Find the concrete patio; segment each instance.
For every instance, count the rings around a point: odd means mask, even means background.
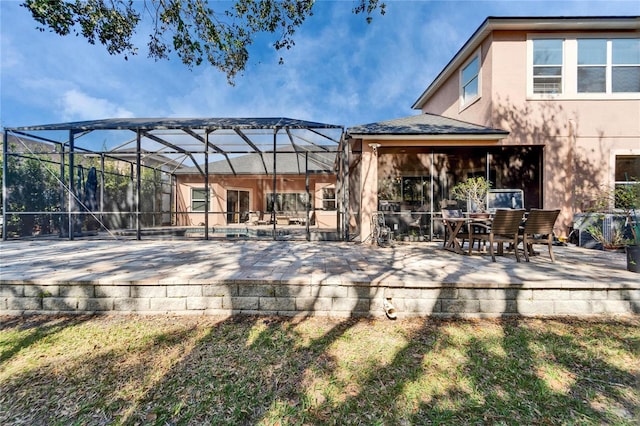
[[[554,247],[556,262],[551,262],[543,246],[538,247],[542,255],[533,257],[531,262],[517,263],[512,253],[491,262],[489,254],[460,255],[443,250],[441,242],[397,244],[386,248],[365,244],[334,242],[187,240],[119,240],[98,238],[67,240],[53,238],[0,242],[0,315],[112,313],[228,315],[243,314],[302,316],[315,315],[384,317],[383,301],[390,300],[400,317],[431,316],[494,317],[507,315],[544,316],[634,315],[640,313],[640,275],[626,271],[625,254],[574,247]]]

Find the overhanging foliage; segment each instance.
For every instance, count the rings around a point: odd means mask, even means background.
[[[206,61],[226,74],[229,83],[233,84],[236,75],[244,70],[249,57],[249,48],[257,34],[268,33],[276,37],[273,46],[276,50],[292,48],[295,44],[294,39],[295,32],[313,12],[315,0],[236,0],[226,9],[217,2],[215,11],[207,0],[146,0],[135,3],[131,0],[26,0],[22,5],[31,11],[33,18],[41,25],[37,28],[42,31],[49,30],[63,36],[74,34],[84,36],[92,45],[98,41],[105,46],[110,54],[136,55],[138,51],[132,40],[139,25],[143,22],[150,22],[152,28],[148,43],[148,56],[156,60],[167,59],[173,51],[187,67],[199,65]],[[384,14],[385,4],[376,0],[354,0],[353,14],[366,14],[367,22],[371,22],[373,13],[377,10]]]

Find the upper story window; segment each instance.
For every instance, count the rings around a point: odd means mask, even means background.
[[[563,57],[563,39],[537,39],[533,41],[533,94],[558,94],[562,93]]]
[[[577,89],[578,93],[629,93],[640,92],[640,39],[578,39]]]
[[[640,92],[640,39],[615,39],[611,41],[612,57],[612,92]]]
[[[527,54],[527,95],[533,99],[545,99],[551,97],[557,99],[640,99],[640,38],[626,37],[618,34],[582,35],[561,34],[554,38],[547,38],[536,35],[529,36]]]
[[[582,39],[578,41],[578,51],[577,88],[579,93],[606,93],[607,48],[607,41],[602,39]]]
[[[460,87],[461,105],[466,106],[479,97],[479,87],[480,65],[480,51],[474,55],[474,57],[461,69],[460,76]]]

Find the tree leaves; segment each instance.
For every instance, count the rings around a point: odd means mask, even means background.
[[[152,29],[148,44],[148,56],[156,60],[169,59],[171,52],[175,53],[187,67],[199,66],[205,61],[226,74],[229,84],[234,84],[235,77],[245,69],[249,56],[248,50],[257,34],[268,33],[275,35],[274,50],[289,49],[295,46],[294,36],[296,31],[312,13],[315,0],[235,0],[230,8],[217,12],[210,7],[208,0],[147,0],[135,3],[131,0],[25,0],[22,5],[30,10],[35,21],[41,25],[37,27],[40,31],[49,30],[63,36],[71,34],[82,35],[93,45],[98,41],[112,54],[136,55],[138,50],[132,41],[136,29],[142,20],[150,20]],[[352,13],[366,15],[367,22],[371,22],[373,13],[378,10],[384,15],[386,5],[378,0],[357,0]]]
[[[89,43],[94,44],[97,40],[106,47],[109,54],[136,54],[137,50],[132,44],[131,39],[140,20],[140,15],[133,9],[133,0],[121,1],[90,0],[70,2],[59,0],[28,0],[22,5],[30,10],[35,20],[42,25],[38,30],[43,31],[47,28],[60,35],[68,35],[72,33],[85,37]]]

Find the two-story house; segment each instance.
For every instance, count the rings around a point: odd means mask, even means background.
[[[486,176],[494,188],[523,190],[525,208],[561,208],[556,233],[566,236],[575,212],[581,211],[595,191],[640,179],[640,17],[582,17],[492,18],[486,19],[415,102],[413,108],[422,111],[420,115],[348,128],[353,155],[350,187],[352,212],[351,224],[363,240],[370,234],[370,214],[378,209],[423,220],[421,232],[435,234],[433,216],[449,198],[452,186],[470,176]]]

